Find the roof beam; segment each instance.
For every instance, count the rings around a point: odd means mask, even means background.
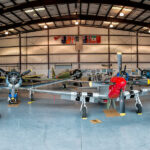
[[[11,25],[7,25],[0,28],[0,31],[7,30],[11,28],[21,27],[27,25],[42,23],[58,21],[76,20],[92,20],[101,21],[116,22],[123,23],[132,24],[136,25],[150,28],[150,24],[148,23],[142,22],[131,20],[116,18],[107,17],[107,18],[104,16],[87,15],[86,15],[68,15],[64,16],[55,17],[47,18],[43,18],[42,20],[40,19],[30,21],[19,23],[15,23]]]
[[[14,11],[27,8],[38,7],[44,5],[50,5],[63,4],[68,2],[69,3],[78,3],[78,0],[57,0],[59,1],[53,0],[46,0],[38,1],[34,0],[36,1],[31,1],[27,3],[23,3],[19,4],[13,6],[0,9],[0,14],[2,14],[7,12]],[[150,9],[149,5],[141,3],[130,1],[129,2],[125,0],[92,0],[90,3],[99,3],[104,4],[119,5],[131,7],[143,9],[148,10],[150,10]],[[89,2],[89,0],[83,0],[80,2],[85,3],[89,3]]]

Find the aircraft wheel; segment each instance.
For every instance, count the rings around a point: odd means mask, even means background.
[[[142,113],[142,106],[140,104],[136,104],[136,107],[137,111],[135,112],[139,113]]]
[[[80,81],[80,87],[82,87],[82,83]]]
[[[84,105],[84,108],[83,106],[81,111],[83,112],[81,112],[83,120],[84,119],[88,118],[87,117],[87,109]]]
[[[64,85],[63,83],[63,88],[66,89],[67,88],[65,83]]]
[[[8,100],[9,104],[13,104],[13,103],[10,99],[9,102]]]
[[[73,72],[73,75],[75,75],[76,79],[80,79],[82,77],[82,73],[81,70],[77,69],[76,68]]]

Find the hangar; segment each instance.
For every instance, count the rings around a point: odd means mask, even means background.
[[[149,98],[150,70],[150,54],[149,50],[150,46],[150,0],[144,0],[57,0],[0,0],[0,79],[1,83],[0,90],[0,149],[3,150],[36,150],[99,150],[118,149],[123,150],[130,149],[134,149],[148,150],[150,146],[149,139],[149,126],[150,102]],[[110,99],[117,104],[113,109],[106,109]],[[102,99],[104,104],[86,103],[89,102],[97,102],[97,97]],[[121,79],[126,84],[117,86],[119,81],[117,79]],[[118,98],[110,94],[114,88]],[[82,115],[81,119],[79,110],[81,110]],[[137,113],[134,111],[136,105]],[[115,80],[110,80],[114,77],[115,75]]]

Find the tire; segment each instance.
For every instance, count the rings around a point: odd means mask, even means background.
[[[66,89],[66,84],[63,84],[63,88]]]
[[[9,104],[13,104],[11,100],[9,100]]]
[[[136,104],[137,111],[136,112],[138,113],[142,113],[142,106],[140,104]]]
[[[77,69],[76,68],[73,72],[73,76],[74,75],[76,79],[80,79],[82,77],[82,73],[81,70]]]
[[[82,118],[86,119],[87,117],[87,108],[84,106],[82,109]]]

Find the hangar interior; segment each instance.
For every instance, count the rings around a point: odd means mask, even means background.
[[[149,77],[143,79],[138,68],[146,69],[150,75],[150,41],[150,0],[144,0],[66,0],[0,0],[0,7],[0,80],[0,150],[61,150],[107,150],[109,149],[114,150],[118,149],[121,150],[132,149],[149,150],[150,146],[149,139],[149,132],[150,106],[149,95],[143,96],[150,83]],[[62,80],[56,81],[56,77],[51,81],[53,74],[53,67],[56,74],[69,70],[80,69],[83,73],[89,70],[93,70],[112,69],[120,73],[126,64],[128,70],[138,70],[138,75],[137,82],[132,88],[120,89],[118,97],[115,98],[117,108],[114,115],[111,109],[109,115],[105,112],[109,99],[111,105],[111,99],[107,92],[102,91],[101,86],[96,80],[91,82],[99,85],[93,90],[90,88],[84,91],[84,87],[72,87],[72,80],[66,89],[62,83]],[[92,103],[85,102],[97,102],[96,95],[101,96],[106,95],[107,97],[99,100],[104,100],[102,104]],[[88,106],[87,116],[81,118],[79,115],[83,113],[82,109],[85,104]],[[111,81],[113,75],[108,82],[103,82],[107,87],[108,93],[110,89],[109,86],[114,86]],[[139,114],[135,112],[136,104],[140,104],[142,110]],[[119,62],[118,55],[121,55],[123,67],[119,70]],[[124,78],[123,82],[128,86],[128,81],[122,74],[118,78]],[[11,105],[10,100],[15,100],[19,99],[18,103]],[[129,101],[121,103],[127,99],[127,95],[122,95],[126,92],[129,96]],[[62,98],[60,93],[70,93]],[[21,85],[25,80],[26,88]],[[75,101],[67,101],[71,100],[76,96]],[[90,85],[89,81],[82,81]],[[39,81],[39,73],[42,77]],[[59,82],[59,84],[55,86],[55,82]],[[32,94],[34,94],[34,100],[32,100]],[[34,75],[32,79],[28,76]],[[30,84],[26,83],[29,79]],[[42,85],[48,85],[43,88]],[[44,91],[38,93],[39,90]],[[17,71],[10,71],[13,69]],[[25,74],[27,77],[23,78]],[[81,86],[81,79],[79,81]]]
[[[149,45],[150,35],[148,34],[138,33],[126,31],[111,29],[99,28],[80,26],[68,27],[57,29],[48,29],[41,31],[20,34],[20,35],[9,36],[0,38],[0,55],[1,59],[0,62],[0,66],[7,69],[11,68],[15,66],[22,71],[29,69],[33,69],[37,73],[41,73],[46,76],[50,75],[52,67],[56,68],[56,72],[59,72],[66,68],[73,69],[80,67],[80,69],[96,69],[107,68],[102,66],[102,64],[111,64],[109,68],[117,68],[116,52],[123,52],[123,65],[126,64],[128,69],[135,69],[138,67],[145,68],[149,68],[149,60],[150,52],[149,54],[150,43]],[[76,48],[76,43],[68,44],[62,44],[61,41],[63,35],[68,36],[101,35],[101,43],[95,44],[91,44],[83,43],[81,50],[79,52]],[[110,22],[104,22],[107,26]],[[55,37],[59,37],[55,41]],[[56,67],[60,65],[63,67]]]

